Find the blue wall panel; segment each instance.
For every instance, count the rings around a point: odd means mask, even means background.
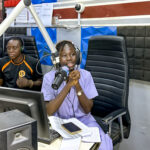
[[[51,52],[44,38],[43,37],[43,36],[38,28],[33,28],[31,29],[31,33],[34,37],[35,36],[36,43],[39,55],[41,60],[40,59],[41,64],[48,65],[52,65],[52,63],[50,57]],[[47,31],[50,36],[51,39],[54,44],[56,44],[56,29],[54,28],[46,28]]]
[[[85,67],[87,55],[88,45],[88,40],[89,40],[91,36],[104,35],[117,35],[117,27],[82,27],[81,30],[81,45],[82,61],[80,67],[83,68]],[[41,64],[49,65],[53,65],[52,64],[50,57],[50,56],[45,57],[43,56],[51,54],[51,52],[48,47],[47,44],[44,39],[41,33],[38,28],[32,28],[31,31],[32,35],[35,36],[37,46],[39,54],[41,60]],[[56,28],[46,28],[54,44],[56,44],[57,41],[56,32],[57,31]]]
[[[50,3],[57,2],[57,0],[32,0],[32,3],[35,4],[46,3]]]
[[[117,35],[117,27],[82,27],[81,30],[81,47],[82,57],[82,61],[80,67],[83,68],[85,67],[87,55],[88,45],[88,40],[89,40],[91,36],[104,35]]]

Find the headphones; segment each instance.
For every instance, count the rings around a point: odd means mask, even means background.
[[[6,38],[6,46],[7,44],[10,40],[15,40],[19,41],[21,45],[20,50],[22,53],[24,49],[24,42],[22,38],[18,36],[11,36],[10,38],[9,36],[7,40]]]
[[[62,49],[66,44],[71,45],[73,46],[76,52],[76,64],[79,65],[80,65],[82,59],[82,55],[79,49],[73,42],[65,40],[61,41],[56,44],[56,48],[58,51]]]
[[[21,46],[20,50],[22,53],[24,49],[23,46]]]
[[[80,65],[82,58],[82,53],[81,53],[79,48],[73,43],[72,43],[74,47],[76,52],[76,57],[77,55],[76,60],[76,64],[79,65]]]

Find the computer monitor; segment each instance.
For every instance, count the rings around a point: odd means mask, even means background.
[[[50,143],[50,139],[49,128],[48,120],[47,116],[46,109],[43,97],[43,95],[41,92],[25,90],[12,88],[0,87],[0,108],[4,111],[10,110],[17,109],[28,115],[36,120],[37,120],[38,136],[38,141],[46,143]]]

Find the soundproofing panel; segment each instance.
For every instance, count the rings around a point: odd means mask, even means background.
[[[21,35],[27,35],[27,28],[25,27],[9,27],[5,32],[5,36],[11,36],[14,35],[12,36]]]
[[[127,50],[128,55],[129,67],[129,75],[130,79],[135,79],[147,81],[150,81],[150,26],[132,26],[128,27],[126,26],[124,27],[118,27],[117,30],[117,35],[124,36],[125,38]]]

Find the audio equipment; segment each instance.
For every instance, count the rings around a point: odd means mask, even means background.
[[[82,59],[82,55],[80,49],[73,43],[72,43],[75,49],[77,57],[76,60],[76,64],[79,65],[80,65]]]
[[[20,49],[22,53],[24,48],[22,46]]]
[[[0,150],[37,150],[37,122],[33,119],[23,113],[18,110],[11,110],[13,111],[9,111],[1,113],[0,114]]]

